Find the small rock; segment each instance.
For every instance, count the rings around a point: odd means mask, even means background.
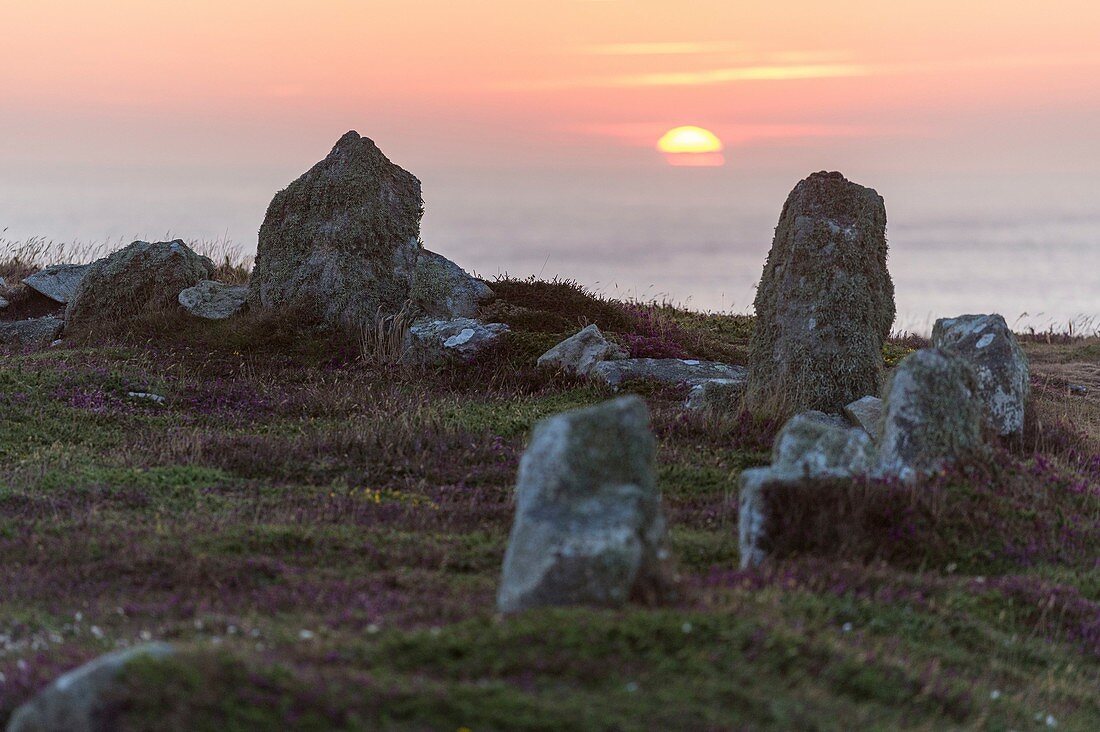
[[[693,385],[684,405],[687,410],[718,413],[730,412],[735,409],[744,392],[746,381],[737,379],[714,379]]]
[[[666,529],[656,482],[655,439],[649,427],[649,413],[642,398],[630,396],[547,418],[536,425],[520,464],[516,493],[516,514],[504,561],[497,607],[507,614],[538,606],[571,605],[620,606],[635,592],[659,583],[662,562],[667,558]]]
[[[945,467],[960,460],[985,454],[986,448],[983,438],[983,404],[978,395],[977,379],[970,365],[958,356],[936,349],[922,349],[906,357],[895,370],[885,392],[879,459],[875,471],[877,475],[911,481],[921,476],[941,471]]]
[[[151,643],[105,655],[59,677],[32,699],[14,712],[8,723],[7,732],[109,732],[115,727],[104,713],[111,694],[115,692],[121,675],[127,665],[140,658],[163,658],[175,654],[173,646],[163,643]]]
[[[61,334],[66,322],[59,318],[50,316],[23,320],[0,322],[0,344],[14,345],[26,348],[38,349],[48,347]]]
[[[772,470],[779,474],[803,477],[847,477],[868,473],[874,465],[875,453],[873,442],[864,430],[850,427],[837,416],[812,411],[796,415],[788,421],[780,431],[773,446],[772,459]]]
[[[492,300],[496,295],[485,282],[473,277],[452,261],[438,254],[421,248],[412,277],[409,299],[426,315],[445,318],[475,318],[479,311],[479,304]]]
[[[1029,363],[1025,354],[1001,314],[985,315],[965,315],[954,318],[937,320],[933,328],[932,343],[934,347],[956,354],[967,361],[974,370],[978,384],[977,392],[984,404],[988,420],[998,434],[1004,436],[1022,434],[1026,406],[1030,391]]]
[[[589,374],[598,362],[625,358],[627,354],[622,348],[608,341],[604,336],[596,324],[591,324],[572,336],[556,345],[537,359],[537,367],[554,368],[584,376]]]
[[[91,265],[60,264],[45,268],[23,279],[23,283],[45,296],[61,304],[67,304],[74,296],[79,286]]]
[[[510,330],[506,324],[498,323],[487,323],[467,318],[459,318],[450,320],[421,319],[414,322],[409,329],[407,339],[408,347],[403,362],[437,362],[451,358],[469,360],[494,343],[505,333]]]
[[[590,373],[593,377],[606,383],[614,388],[618,388],[623,382],[636,379],[654,380],[669,383],[685,383],[692,386],[708,381],[718,380],[745,381],[747,374],[743,367],[721,363],[687,359],[662,359],[640,358],[597,362]]]
[[[6,299],[0,296],[0,310],[4,310],[10,306],[10,302]]]
[[[1087,386],[1078,384],[1068,384],[1067,387],[1069,393],[1073,395],[1081,396],[1085,396],[1089,393],[1089,389]]]
[[[65,320],[71,326],[91,326],[123,328],[127,321],[153,311],[177,308],[180,291],[212,276],[214,266],[211,260],[194,252],[181,239],[168,242],[135,242],[90,265],[66,309]]]
[[[237,286],[221,283],[211,280],[203,280],[194,286],[181,291],[178,296],[178,303],[193,316],[210,320],[223,320],[238,312],[243,306],[247,298],[248,289],[246,285]]]
[[[163,405],[166,404],[166,397],[154,393],[134,392],[128,392],[127,396],[131,398],[151,401],[159,405]]]
[[[844,414],[852,424],[865,430],[873,439],[877,439],[881,426],[881,421],[883,408],[881,399],[873,396],[865,396],[845,406]]]

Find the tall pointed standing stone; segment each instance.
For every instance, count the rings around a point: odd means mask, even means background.
[[[883,199],[874,190],[850,182],[839,173],[818,172],[801,181],[789,195],[780,218],[755,299],[756,323],[751,345],[751,364],[746,398],[751,409],[779,408],[792,413],[812,409],[835,413],[854,400],[880,391],[883,368],[882,348],[894,320],[893,285],[887,268],[886,215]]]
[[[260,229],[256,262],[249,289],[250,306],[267,308],[287,306],[315,312],[322,320],[336,326],[358,326],[374,321],[379,309],[391,313],[399,310],[409,296],[410,284],[420,250],[420,222],[423,212],[420,180],[388,160],[372,141],[353,131],[342,136],[328,156],[274,197]]]

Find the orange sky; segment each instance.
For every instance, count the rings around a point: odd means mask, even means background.
[[[654,140],[670,126],[693,123],[714,130],[728,144],[730,164],[772,169],[822,147],[842,148],[853,163],[892,168],[1096,169],[1100,151],[1094,124],[1100,109],[1100,6],[1088,1],[1014,2],[983,0],[778,0],[768,3],[702,0],[6,0],[0,6],[0,163],[28,165],[38,162],[180,164],[229,156],[243,164],[271,160],[276,145],[292,158],[326,148],[346,129],[356,128],[411,165],[650,165]]]

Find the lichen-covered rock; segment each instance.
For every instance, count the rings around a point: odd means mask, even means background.
[[[0,295],[0,310],[3,310],[10,306],[10,302],[6,299]]]
[[[210,277],[215,269],[211,260],[194,252],[181,239],[168,242],[135,242],[90,265],[67,306],[65,320],[70,327],[96,326],[115,329],[124,327],[127,320],[152,311],[177,308],[180,291]]]
[[[80,284],[91,265],[60,264],[45,268],[23,279],[24,284],[45,296],[61,304],[67,304],[74,296]]]
[[[666,524],[656,483],[655,440],[649,426],[648,410],[641,398],[630,396],[550,417],[537,424],[520,464],[516,493],[516,515],[505,557],[498,597],[498,610],[509,613],[546,605],[618,606],[636,593],[658,583],[666,556]]]
[[[809,477],[845,477],[869,473],[875,463],[875,453],[873,442],[863,429],[849,427],[832,416],[819,412],[808,412],[796,415],[788,421],[780,431],[773,446],[772,459],[772,469],[778,473]]]
[[[245,285],[234,286],[210,280],[203,280],[197,284],[181,291],[178,296],[178,302],[187,312],[196,317],[211,320],[221,320],[226,319],[240,311],[246,301],[248,289]]]
[[[693,385],[684,404],[686,409],[693,411],[716,413],[728,413],[735,409],[744,392],[745,384],[745,379],[714,379]]]
[[[845,406],[843,413],[852,424],[865,430],[873,440],[877,440],[881,427],[883,404],[880,398],[873,396],[865,396]]]
[[[580,375],[588,375],[600,361],[623,359],[628,355],[622,348],[606,339],[596,324],[591,324],[555,346],[537,358],[537,367],[558,369]]]
[[[511,329],[504,323],[484,323],[475,319],[461,318],[446,320],[426,318],[415,321],[410,327],[406,339],[407,347],[403,361],[407,363],[438,363],[449,359],[472,360],[479,353],[492,345],[504,334]]]
[[[932,335],[933,347],[953,353],[966,360],[974,370],[978,384],[978,393],[984,404],[989,422],[998,435],[1006,436],[1022,434],[1026,407],[1030,391],[1028,359],[1002,316],[998,314],[985,315],[964,315],[954,318],[936,320]]]
[[[637,379],[658,381],[667,383],[696,385],[708,381],[721,379],[725,380],[744,381],[747,373],[743,367],[716,362],[685,359],[662,359],[638,358],[603,361],[596,364],[591,370],[589,375],[617,389],[624,382]]]
[[[967,362],[952,354],[936,349],[922,349],[908,356],[898,365],[885,391],[878,463],[875,470],[876,474],[908,481],[940,471],[954,462],[983,455],[987,451],[983,436],[983,409],[974,372]]]
[[[419,237],[423,206],[420,180],[387,159],[371,140],[353,131],[342,136],[328,156],[273,197],[260,230],[256,262],[249,288],[249,304],[258,308],[311,306],[321,320],[335,327],[359,327],[374,321],[380,311],[388,315],[399,311],[409,297],[411,281],[421,247]]]
[[[0,322],[0,344],[16,346],[28,349],[39,349],[48,347],[59,337],[65,325],[65,321],[59,318],[47,316],[22,320]]]
[[[762,410],[779,403],[796,412],[811,409],[838,412],[855,398],[880,391],[883,368],[882,347],[894,320],[893,285],[887,268],[886,215],[883,199],[873,190],[848,181],[840,173],[819,173],[811,175],[794,187],[783,208],[755,299],[756,322],[751,342],[751,364],[746,395],[749,407]]]
[[[478,315],[479,305],[493,299],[495,293],[485,282],[473,277],[452,261],[436,253],[423,249],[419,253],[412,279],[409,299],[425,315],[447,318],[474,318]]]
[[[30,701],[17,709],[8,721],[7,732],[114,732],[113,723],[105,715],[109,695],[116,691],[122,673],[129,664],[140,658],[163,658],[174,654],[173,646],[163,643],[152,643],[104,655],[59,677]]]

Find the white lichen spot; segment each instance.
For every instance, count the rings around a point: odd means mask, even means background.
[[[988,347],[994,340],[996,336],[992,333],[987,333],[978,340],[976,344],[976,348],[981,349]]]
[[[474,329],[470,328],[464,328],[461,332],[449,338],[444,342],[444,346],[448,348],[452,348],[460,346],[467,343],[474,337],[475,333]]]

